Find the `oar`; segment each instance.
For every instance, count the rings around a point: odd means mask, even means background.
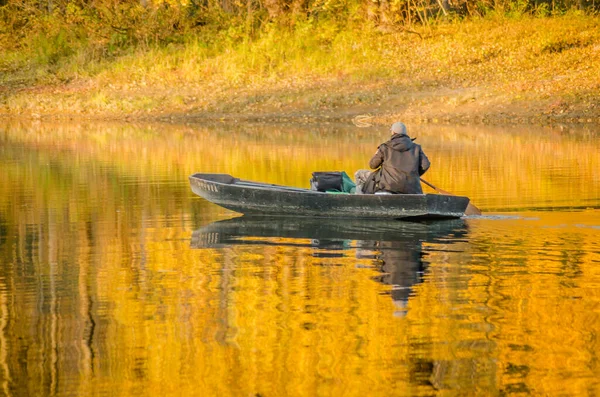
[[[477,207],[469,202],[469,203],[465,211],[465,215],[481,215],[482,213]],[[420,177],[421,182],[422,182],[433,189],[440,194],[444,195],[455,196],[455,195],[451,193],[438,188],[430,183],[421,178]]]

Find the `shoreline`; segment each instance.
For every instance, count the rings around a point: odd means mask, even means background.
[[[437,97],[433,96],[428,100],[421,98],[419,105],[401,103],[396,107],[373,104],[356,107],[336,107],[332,109],[287,109],[280,104],[274,104],[278,111],[270,109],[253,111],[241,108],[225,111],[172,109],[143,112],[112,112],[100,111],[84,113],[73,113],[55,110],[47,111],[9,112],[0,110],[0,120],[38,120],[59,121],[63,120],[86,121],[135,122],[161,122],[182,124],[189,123],[217,122],[236,123],[292,123],[307,124],[330,123],[352,123],[358,126],[383,125],[399,120],[416,124],[472,124],[495,125],[539,125],[544,126],[561,125],[600,125],[600,108],[584,112],[577,109],[581,104],[571,103],[575,109],[570,111],[547,101],[535,101],[495,106],[471,104],[467,106],[449,106],[441,107],[433,100]]]

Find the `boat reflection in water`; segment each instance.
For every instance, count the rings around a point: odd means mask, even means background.
[[[442,220],[426,222],[410,222],[394,220],[362,220],[321,218],[259,217],[242,216],[236,218],[214,222],[196,230],[192,235],[191,248],[223,248],[239,245],[258,245],[303,247],[312,248],[311,256],[321,258],[343,258],[352,253],[356,259],[371,260],[380,275],[375,277],[376,281],[391,286],[391,296],[397,308],[396,315],[401,316],[406,313],[406,306],[414,286],[422,281],[427,264],[423,252],[423,244],[447,244],[458,241],[464,241],[467,231],[467,226],[463,219]]]

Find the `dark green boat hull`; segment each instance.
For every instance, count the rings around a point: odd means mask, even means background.
[[[267,215],[367,219],[444,218],[455,218],[462,217],[469,201],[468,197],[431,194],[403,194],[385,195],[333,194],[297,188],[246,181],[224,174],[205,174],[200,173],[189,176],[191,188],[194,193],[219,206],[247,215]]]

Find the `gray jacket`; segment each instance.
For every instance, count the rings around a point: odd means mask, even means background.
[[[416,194],[423,194],[419,178],[427,171],[430,166],[430,162],[425,154],[422,150],[420,145],[416,144],[406,135],[394,134],[390,140],[380,145],[376,153],[370,160],[369,165],[372,169],[380,167],[378,187],[376,191],[388,191],[393,193]]]

